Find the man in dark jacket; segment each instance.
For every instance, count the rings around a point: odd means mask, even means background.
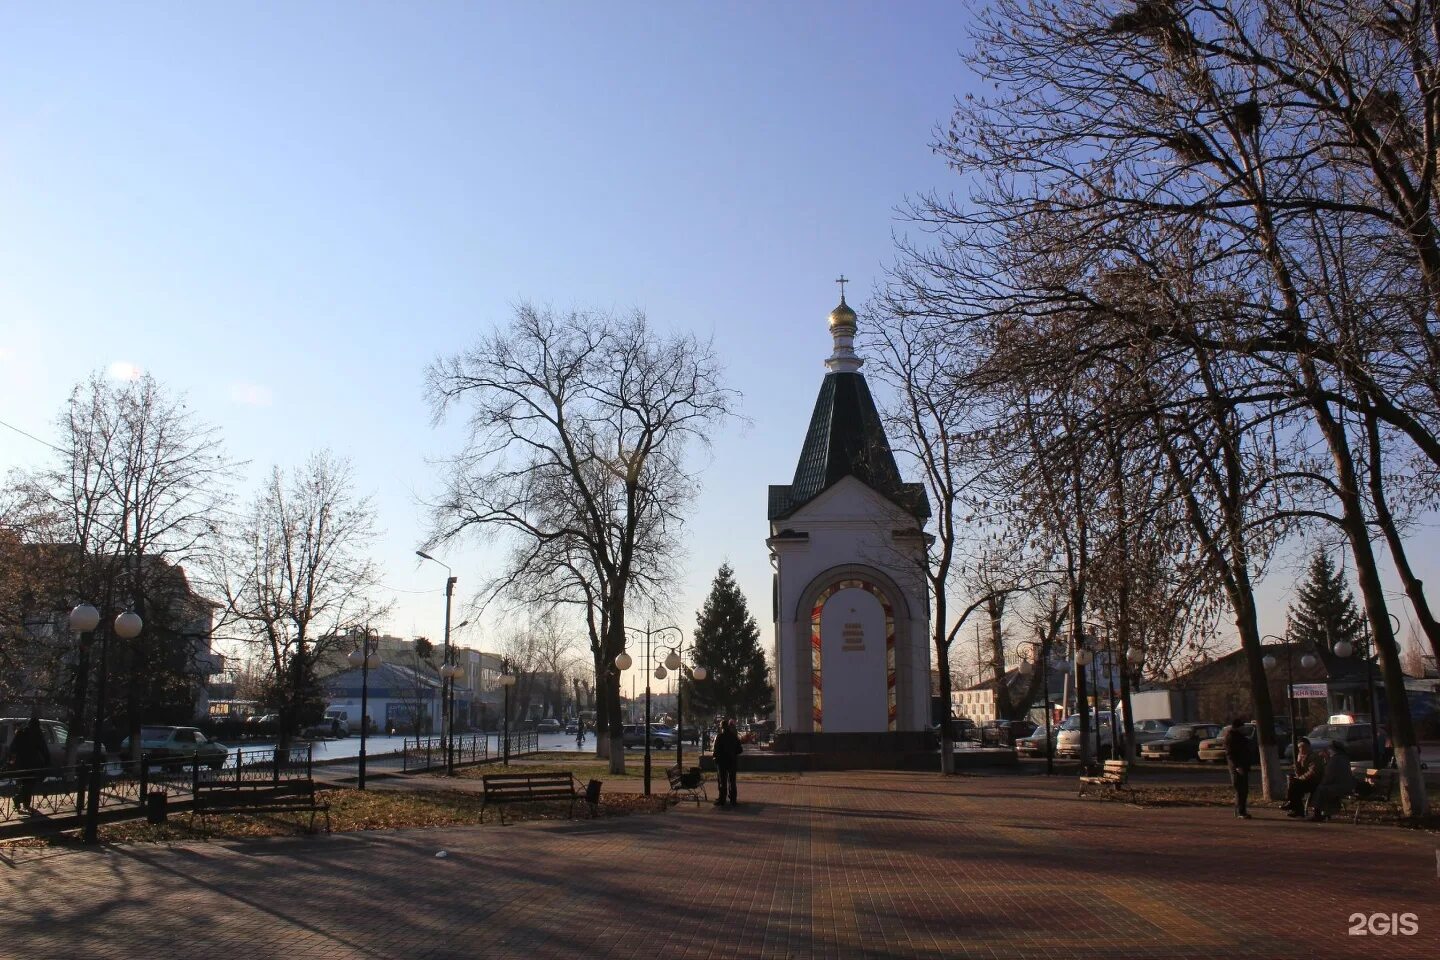
[[[17,807],[27,811],[32,809],[32,795],[35,783],[43,779],[48,771],[51,760],[49,748],[37,714],[33,713],[29,723],[15,734],[10,747],[10,763],[16,772],[17,790]]]
[[[1228,728],[1224,738],[1225,753],[1234,791],[1237,818],[1249,819],[1250,815],[1247,810],[1249,787],[1249,778],[1254,748],[1244,729],[1244,718],[1236,717]]]
[[[719,784],[719,798],[716,802],[716,806],[737,805],[736,786],[739,755],[744,751],[739,739],[735,719],[725,720],[723,731],[717,736],[713,752]]]

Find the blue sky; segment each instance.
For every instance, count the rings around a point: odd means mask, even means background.
[[[92,370],[131,362],[187,395],[198,416],[221,427],[230,453],[251,464],[235,485],[243,497],[271,464],[292,465],[322,446],[352,459],[361,491],[374,495],[384,536],[375,549],[396,602],[389,630],[440,636],[442,570],[420,567],[411,553],[423,536],[422,498],[436,488],[427,460],[457,448],[453,428],[431,429],[421,386],[426,362],[463,346],[525,299],[561,308],[644,309],[656,324],[713,336],[752,425],[717,435],[690,524],[689,565],[674,606],[687,631],[718,564],[730,559],[768,639],[769,602],[764,485],[789,481],[829,347],[824,321],[843,271],[860,301],[892,258],[895,208],[910,193],[959,185],[928,147],[932,130],[971,82],[959,58],[969,13],[956,2],[784,4],[483,4],[7,5],[0,17],[0,418],[46,438],[69,386]],[[0,468],[37,463],[45,448],[0,429]],[[466,590],[491,572],[483,549],[447,554]],[[488,624],[460,639],[489,646]]]

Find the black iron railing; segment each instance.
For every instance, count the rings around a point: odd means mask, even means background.
[[[463,734],[453,738],[454,764],[472,765],[497,760],[505,755],[504,739],[500,734]],[[402,749],[402,769],[407,772],[446,768],[446,751],[444,738],[436,736],[405,738]],[[538,732],[531,730],[514,732],[509,735],[510,744],[509,755],[513,757],[539,752]]]

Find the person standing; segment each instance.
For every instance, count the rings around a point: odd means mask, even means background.
[[[585,741],[585,735],[586,731],[584,719],[578,719],[577,724],[576,745],[578,749],[583,749]]]
[[[735,719],[728,719],[716,739],[713,753],[719,782],[719,798],[716,802],[717,807],[734,806],[738,804],[736,789],[738,765],[738,757],[744,751],[738,735]]]
[[[1227,763],[1235,795],[1236,818],[1248,819],[1252,817],[1247,811],[1249,788],[1249,779],[1254,748],[1249,737],[1245,734],[1243,717],[1235,717],[1223,738]]]
[[[10,762],[14,769],[17,783],[17,808],[33,813],[33,792],[35,783],[44,779],[50,766],[51,756],[37,712],[32,712],[29,723],[14,735],[10,750]]]

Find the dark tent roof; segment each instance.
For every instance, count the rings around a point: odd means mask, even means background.
[[[775,520],[788,516],[848,475],[853,476],[922,521],[931,514],[923,485],[903,483],[876,407],[863,376],[856,372],[831,372],[824,377],[791,486],[769,487],[768,519]]]

